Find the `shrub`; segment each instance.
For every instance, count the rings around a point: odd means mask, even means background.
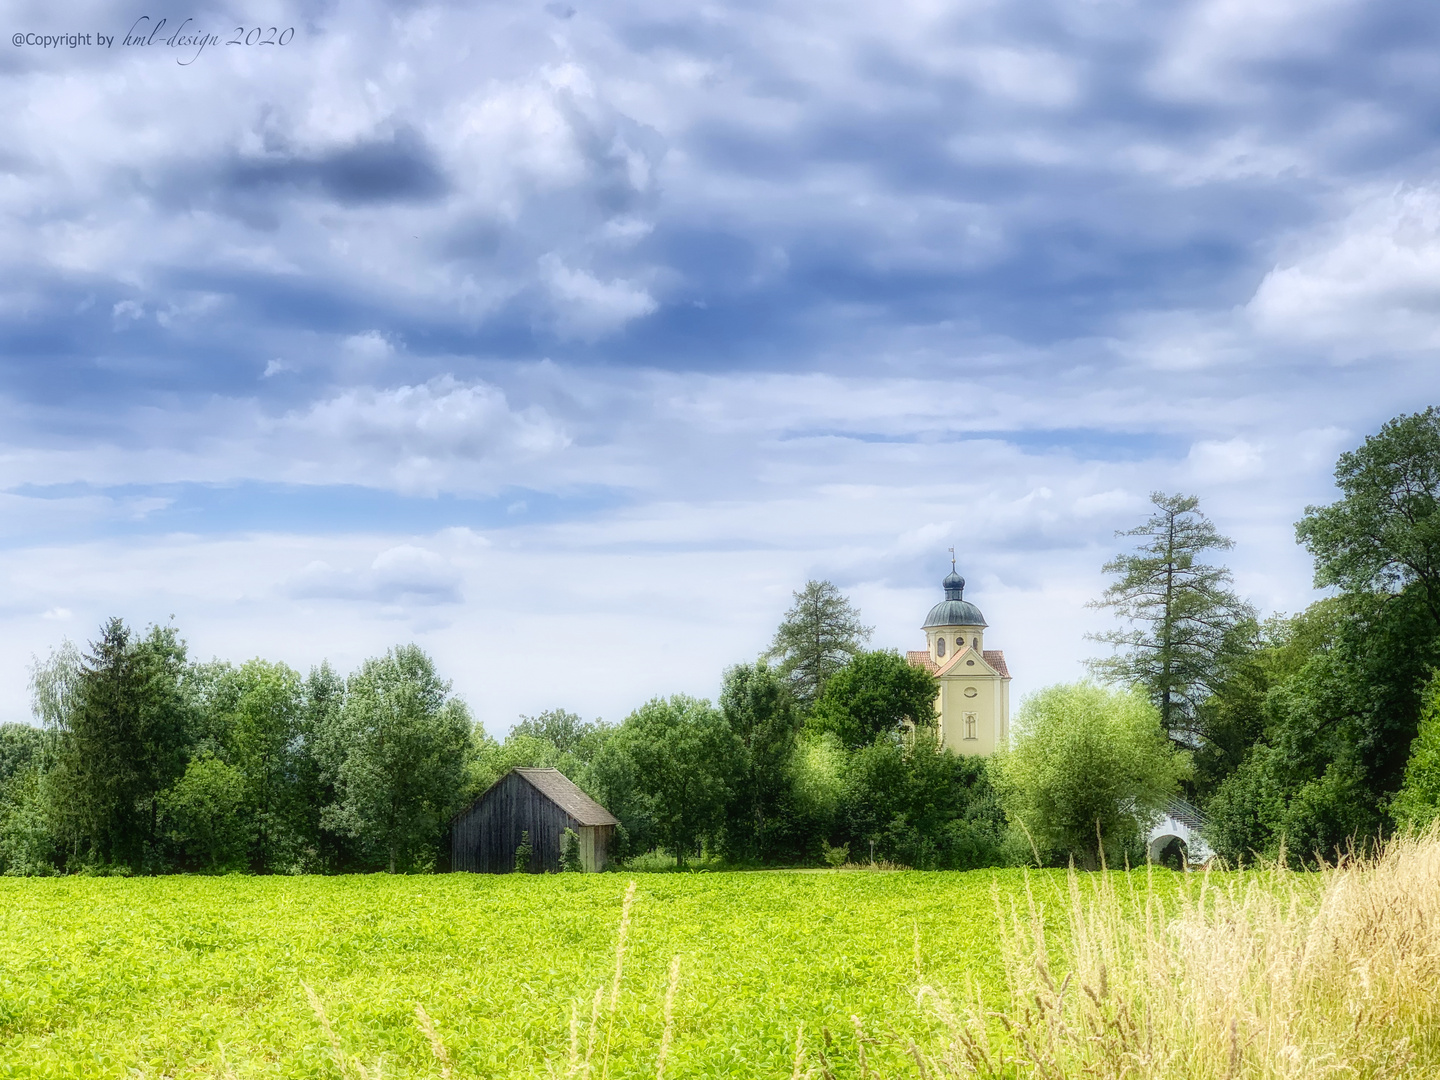
[[[581,855],[580,839],[577,833],[572,829],[566,828],[562,836],[561,853],[561,867],[563,871],[572,872],[582,872],[584,868]]]
[[[1119,863],[1136,849],[1141,835],[1190,772],[1189,757],[1175,748],[1160,725],[1159,712],[1140,689],[1120,691],[1084,682],[1049,687],[1027,698],[1018,712],[1013,750],[997,756],[997,778],[1003,804],[1012,823],[1026,831],[1042,856],[1070,857],[1093,869],[1103,856]]]

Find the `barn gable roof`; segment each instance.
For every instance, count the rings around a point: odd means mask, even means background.
[[[618,825],[619,820],[597,802],[585,793],[556,768],[540,768],[518,767],[513,770],[583,826]]]

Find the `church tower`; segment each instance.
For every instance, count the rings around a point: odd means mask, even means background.
[[[927,649],[906,654],[913,665],[927,668],[939,681],[937,709],[941,745],[961,754],[989,755],[1009,744],[1009,674],[1002,651],[984,649],[985,619],[977,607],[963,598],[965,580],[955,571],[952,557],[952,572],[942,580],[945,599],[933,607],[922,626],[927,638]]]

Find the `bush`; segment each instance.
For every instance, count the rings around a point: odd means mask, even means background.
[[[572,829],[566,828],[562,836],[561,853],[561,870],[568,872],[582,872],[584,868],[581,853],[580,839],[577,833]]]
[[[1141,835],[1190,773],[1189,757],[1175,748],[1162,728],[1158,711],[1141,690],[1111,690],[1089,682],[1053,686],[1028,697],[1018,712],[1013,750],[997,755],[997,776],[1008,819],[1028,834],[1042,858],[1073,859],[1091,869],[1099,865],[1101,855],[1118,864],[1138,852]]]
[[[4,791],[4,798],[0,805],[0,872],[14,876],[44,876],[56,873],[57,852],[43,787],[43,777],[38,768],[32,766],[11,777]]]
[[[215,872],[243,869],[248,837],[245,815],[241,813],[245,800],[245,781],[239,771],[209,753],[189,762],[183,776],[159,798],[159,809],[162,831],[172,848],[176,864],[182,869]]]
[[[1423,829],[1440,816],[1440,677],[1433,677],[1424,695],[1418,733],[1412,743],[1403,784],[1392,805],[1392,813],[1397,825],[1402,828]]]

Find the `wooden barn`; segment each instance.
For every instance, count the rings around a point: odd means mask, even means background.
[[[522,834],[528,832],[532,851],[529,868],[534,873],[560,871],[563,833],[568,828],[578,833],[583,869],[597,872],[605,867],[618,820],[555,768],[515,768],[511,769],[450,822],[451,871],[506,873],[514,871],[516,851],[522,842]]]

